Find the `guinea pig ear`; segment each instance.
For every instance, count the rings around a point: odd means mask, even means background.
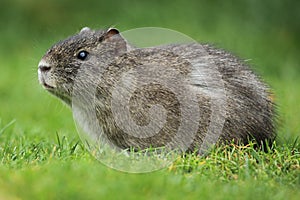
[[[129,50],[129,46],[125,38],[124,39],[118,30],[114,28],[109,28],[111,29],[106,30],[104,34],[102,33],[101,37],[100,38],[100,42],[106,43],[104,44],[111,46],[109,47],[115,49],[117,55],[118,54],[123,53]]]
[[[115,37],[119,37],[120,35],[119,36],[119,31],[117,29],[113,28],[109,28],[101,37],[100,39],[101,41],[113,39],[111,38]]]
[[[83,27],[80,32],[81,33],[88,32],[92,30],[88,27]]]

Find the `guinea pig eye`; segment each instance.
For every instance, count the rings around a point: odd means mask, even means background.
[[[85,60],[87,58],[88,54],[88,52],[83,50],[84,51],[80,51],[77,55],[77,58],[81,60]]]

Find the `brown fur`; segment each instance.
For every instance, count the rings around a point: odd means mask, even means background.
[[[169,145],[172,149],[188,144],[187,150],[199,149],[203,142],[204,137],[208,134],[216,135],[218,141],[225,142],[234,140],[246,143],[252,138],[259,142],[267,140],[271,141],[275,138],[274,121],[274,107],[268,87],[249,68],[245,63],[226,51],[214,48],[208,45],[194,44],[170,45],[145,49],[132,48],[129,52],[129,45],[118,33],[117,29],[95,31],[84,28],[80,33],[54,45],[43,58],[43,62],[49,64],[51,69],[41,73],[40,80],[42,84],[53,83],[53,88],[45,88],[72,107],[74,90],[78,91],[89,89],[88,83],[96,87],[95,94],[95,111],[98,122],[93,122],[98,124],[108,141],[122,149],[131,148],[144,149],[150,147],[159,147]],[[165,76],[165,80],[170,80],[180,94],[186,94],[181,100],[171,91],[158,82],[142,86],[136,85],[137,88],[132,95],[128,106],[131,114],[131,118],[137,126],[147,126],[151,121],[149,113],[153,105],[160,105],[165,109],[166,117],[164,126],[153,136],[149,137],[141,131],[138,137],[127,132],[118,126],[115,119],[126,120],[122,114],[115,116],[111,108],[112,94],[116,90],[116,86],[124,74],[129,71],[138,69],[142,65],[159,66],[165,74],[160,74],[160,69],[150,74],[139,74],[141,81],[145,81],[156,72],[160,76]],[[184,98],[189,96],[182,84],[187,84],[190,89],[191,95],[195,94],[196,98],[195,102],[198,106],[199,112],[198,119],[187,119],[199,124],[197,130],[194,134],[190,133],[188,127],[184,135],[185,141],[174,139],[183,117],[193,116],[193,113],[182,113],[181,106],[183,106],[181,101],[190,102]],[[224,94],[225,99],[218,109],[223,114],[224,122],[221,130],[213,129],[209,132],[209,125],[213,120],[212,106],[213,101],[222,97],[217,91],[224,89]],[[76,56],[81,49],[89,53],[87,60],[81,61]],[[76,80],[78,70],[85,70],[83,80]],[[198,63],[204,63],[204,67],[195,68],[189,61],[194,61]],[[171,75],[172,70],[178,72],[178,77],[168,77],[168,69]],[[83,95],[83,99],[94,98],[93,93],[91,97]],[[208,68],[215,65],[215,69]],[[184,79],[189,82],[183,83]],[[73,82],[77,81],[75,87]],[[121,92],[117,95],[122,96]]]

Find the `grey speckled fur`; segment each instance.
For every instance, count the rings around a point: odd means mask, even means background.
[[[98,124],[108,141],[123,149],[132,147],[140,149],[164,146],[168,143],[172,149],[187,142],[189,143],[188,150],[194,150],[200,147],[206,134],[219,136],[218,141],[224,142],[233,141],[246,143],[251,139],[255,139],[259,143],[266,140],[271,141],[275,139],[274,120],[274,107],[268,86],[262,82],[258,76],[254,74],[244,62],[227,52],[208,45],[194,44],[171,45],[141,49],[131,47],[122,37],[116,29],[102,30],[96,31],[84,28],[81,32],[54,45],[45,55],[40,63],[39,80],[47,90],[65,101],[68,105],[72,106],[72,98],[74,90],[80,91],[89,89],[88,82],[96,88],[96,115],[98,122],[94,122]],[[111,109],[112,95],[118,82],[124,73],[143,65],[158,66],[165,70],[176,70],[179,74],[187,79],[191,93],[195,94],[199,112],[198,119],[187,119],[199,123],[196,133],[192,135],[187,130],[184,136],[188,141],[173,140],[183,116],[193,116],[182,114],[180,108],[181,104],[176,95],[158,83],[145,85],[137,89],[133,94],[129,102],[131,118],[137,125],[144,126],[150,123],[149,112],[152,105],[162,105],[166,112],[166,123],[155,136],[146,137],[141,130],[139,138],[127,133],[116,124],[116,118],[125,116],[114,116]],[[220,130],[215,129],[211,132],[207,131],[212,119],[211,107],[213,99],[219,99],[221,103],[218,109],[223,113],[224,123]],[[89,53],[85,60],[78,59],[77,54],[83,50]],[[84,80],[76,80],[79,70],[85,70]],[[166,80],[171,80],[173,84],[182,84],[181,79],[166,77]],[[148,74],[139,74],[140,81],[147,80]],[[178,87],[178,93],[185,94],[184,88]],[[82,98],[94,98],[93,94],[89,97],[83,94]],[[91,121],[85,126],[93,126]],[[168,76],[167,72],[161,76]],[[220,98],[226,97],[224,101]]]

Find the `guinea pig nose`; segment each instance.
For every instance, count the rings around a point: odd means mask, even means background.
[[[50,71],[51,67],[46,65],[39,65],[39,70],[42,72],[46,72]]]
[[[50,66],[40,65],[39,68],[41,72],[45,72],[50,71],[51,67]]]
[[[38,67],[38,71],[44,73],[50,71],[51,67],[51,63],[50,65],[45,59],[43,59],[39,62]]]

